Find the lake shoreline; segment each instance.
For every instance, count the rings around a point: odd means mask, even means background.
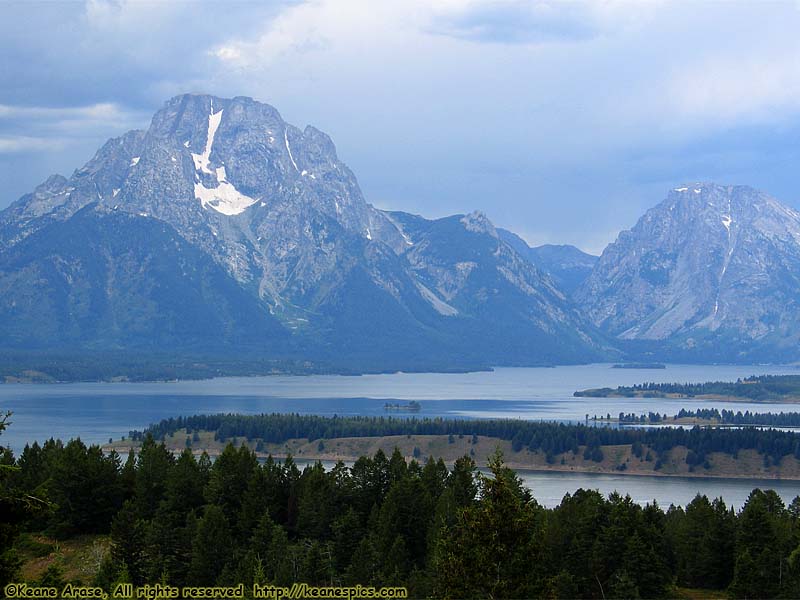
[[[580,392],[575,392],[573,397],[580,398],[596,399],[607,398],[641,399],[654,400],[664,399],[675,400],[698,401],[705,402],[710,401],[732,403],[750,402],[756,404],[760,403],[769,404],[800,404],[800,396],[788,398],[772,398],[765,400],[758,400],[744,396],[717,395],[711,394],[691,396],[678,394],[670,394],[656,395],[643,393],[630,395],[631,394],[614,393],[590,395],[591,390],[587,390]]]
[[[0,385],[58,385],[96,383],[157,384],[208,381],[223,378],[249,378],[294,376],[299,378],[313,376],[335,375],[345,377],[359,377],[373,375],[414,374],[459,374],[490,373],[498,369],[551,369],[599,365],[611,370],[632,372],[649,371],[665,371],[680,367],[714,367],[737,368],[745,366],[741,363],[660,363],[658,367],[635,364],[624,364],[608,362],[583,362],[498,365],[475,364],[443,366],[431,365],[423,367],[406,366],[369,368],[362,369],[318,364],[289,367],[277,367],[269,365],[247,369],[249,363],[243,362],[234,366],[228,365],[217,365],[212,361],[198,361],[192,368],[176,367],[169,361],[165,361],[158,370],[162,374],[151,376],[136,376],[122,372],[102,377],[85,377],[77,375],[59,380],[41,368],[13,368],[4,372],[0,368]],[[696,396],[692,397],[665,395],[661,396],[640,396],[647,398],[702,399],[737,402],[750,399],[737,397]],[[767,363],[752,366],[756,369],[790,368],[794,370],[800,369],[798,364]],[[574,393],[578,397],[601,398],[606,397],[621,398],[632,397],[625,395],[607,394],[595,396],[583,396],[580,391]],[[61,367],[61,363],[55,361],[52,366]],[[800,396],[792,401],[800,403]],[[582,390],[590,393],[595,389]]]

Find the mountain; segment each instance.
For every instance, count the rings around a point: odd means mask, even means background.
[[[286,349],[288,333],[264,306],[243,289],[213,260],[178,236],[173,228],[160,221],[121,211],[111,211],[89,204],[63,223],[51,224],[33,233],[0,255],[0,333],[5,345],[28,349],[50,349],[82,345],[88,349],[125,347],[143,350],[216,346],[254,346],[266,339],[278,350]]]
[[[503,229],[498,229],[501,238],[513,248],[522,256],[526,258],[538,268],[549,275],[561,290],[570,295],[588,278],[597,262],[599,257],[584,252],[572,245],[561,245],[547,244],[531,248],[522,238],[510,231]]]
[[[673,189],[664,201],[646,213],[630,231],[624,231],[607,247],[589,278],[578,289],[574,297],[594,324],[620,339],[635,341],[641,349],[661,346],[664,353],[683,359],[725,361],[791,361],[800,357],[800,214],[767,195],[748,187],[696,183]]]
[[[387,214],[408,239],[403,257],[414,275],[421,293],[446,320],[448,331],[455,332],[456,339],[469,339],[474,348],[481,348],[481,355],[490,357],[492,364],[529,364],[534,356],[547,363],[556,363],[580,357],[585,360],[597,359],[609,351],[604,339],[590,326],[583,321],[579,312],[549,277],[533,265],[506,243],[491,222],[480,212],[431,220],[394,211]]]
[[[147,131],[132,131],[108,141],[85,166],[68,178],[54,175],[0,214],[0,301],[4,350],[49,341],[58,347],[93,348],[193,347],[211,351],[282,355],[287,344],[301,357],[369,368],[443,368],[495,364],[534,364],[594,360],[607,350],[601,334],[581,316],[550,277],[519,254],[480,213],[430,221],[410,214],[379,211],[365,201],[353,173],[340,161],[330,137],[310,125],[301,130],[285,122],[274,107],[243,97],[227,99],[189,93],[174,98],[155,114]],[[37,322],[37,306],[44,316]]]

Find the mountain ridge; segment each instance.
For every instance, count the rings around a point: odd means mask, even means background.
[[[0,327],[6,334],[0,350],[28,349],[51,339],[53,347],[92,351],[161,346],[164,351],[251,352],[260,356],[370,365],[379,370],[397,365],[531,365],[645,358],[707,362],[790,361],[800,358],[800,213],[750,187],[695,183],[676,187],[596,257],[566,245],[529,246],[521,237],[492,223],[481,211],[432,219],[399,211],[378,210],[367,202],[352,171],[338,157],[331,137],[311,125],[301,129],[285,122],[275,108],[246,97],[225,98],[186,93],[170,99],[154,115],[148,130],[132,130],[103,144],[94,156],[68,178],[55,174],[0,213]],[[180,302],[196,320],[173,321],[185,331],[185,345],[168,326],[146,328],[142,323],[170,310],[168,298],[181,295],[162,281],[166,273],[189,290]],[[97,324],[76,318],[76,282],[107,311]],[[114,302],[128,306],[140,329],[108,325]],[[130,293],[118,298],[108,286],[110,272]],[[162,263],[154,260],[144,229],[160,244]],[[238,299],[219,315],[213,311],[225,296]],[[68,232],[80,238],[54,248],[49,239],[65,239]],[[20,307],[19,294],[29,299],[27,313]],[[37,320],[36,299],[44,309]]]
[[[435,221],[378,210],[367,203],[351,170],[338,159],[332,139],[311,125],[301,130],[285,122],[274,107],[243,97],[228,99],[190,93],[170,99],[154,116],[147,131],[132,131],[105,143],[90,161],[68,178],[53,176],[0,214],[0,241],[5,255],[47,227],[65,227],[83,208],[94,205],[96,211],[122,212],[167,224],[180,238],[214,262],[283,328],[300,351],[312,356],[386,357],[386,364],[422,357],[452,356],[454,364],[545,364],[593,360],[606,353],[604,337],[587,323],[549,278],[502,240],[489,220],[478,212]],[[13,304],[13,290],[7,290],[0,303]],[[28,246],[29,265],[40,259]],[[60,332],[55,328],[51,332],[57,342]]]

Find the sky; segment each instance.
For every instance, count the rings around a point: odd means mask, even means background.
[[[227,0],[100,0],[47,2],[0,0],[0,209],[56,172],[68,175],[88,161],[104,141],[134,128],[146,128],[153,114],[169,97],[186,92],[205,92],[224,97],[249,96],[275,106],[286,120],[302,127],[310,123],[332,136],[340,156],[355,172],[367,200],[378,207],[408,211],[431,217],[481,210],[497,225],[512,229],[532,244],[569,243],[596,254],[680,183],[700,181],[752,185],[799,209],[800,201],[800,0],[777,2],[614,1],[566,2],[503,0],[277,0],[242,2]]]

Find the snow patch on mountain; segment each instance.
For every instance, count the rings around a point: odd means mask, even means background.
[[[205,148],[202,154],[191,154],[195,165],[195,169],[211,175],[213,173],[209,168],[210,156],[215,136],[221,121],[223,110],[213,113],[213,103],[212,105],[212,111],[209,117],[208,121],[207,140]]]
[[[239,192],[233,185],[227,182],[221,182],[217,188],[207,188],[201,183],[196,183],[194,187],[195,197],[200,201],[204,208],[211,208],[222,214],[229,216],[237,215],[243,212],[250,206],[254,204],[257,200]]]
[[[297,164],[294,159],[289,143],[288,136],[288,129],[284,129],[284,135],[285,145],[291,162],[295,170],[299,172],[300,170]]]

